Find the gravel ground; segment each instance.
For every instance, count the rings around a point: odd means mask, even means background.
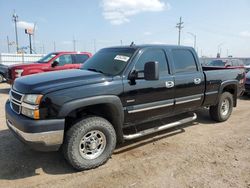
[[[0,83],[0,187],[200,187],[234,187],[241,187],[250,188],[250,126],[249,121],[250,113],[249,109],[250,103],[250,97],[245,96],[238,100],[238,107],[234,109],[232,116],[227,122],[221,123],[216,123],[210,120],[209,116],[206,110],[202,110],[197,113],[199,118],[195,122],[173,129],[130,142],[116,149],[111,159],[104,165],[96,169],[82,172],[76,172],[69,166],[59,152],[45,153],[37,152],[33,151],[17,140],[7,128],[5,120],[4,104],[8,97],[9,85]]]

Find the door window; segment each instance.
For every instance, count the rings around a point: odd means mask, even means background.
[[[159,49],[151,49],[143,52],[143,53],[140,57],[135,66],[135,69],[138,71],[143,71],[145,63],[150,62],[157,62],[159,63],[159,67],[160,73],[162,73],[168,71],[167,66],[167,62],[165,54],[163,50]]]
[[[62,66],[68,64],[72,64],[72,59],[71,55],[67,54],[66,55],[62,55],[55,60],[56,61],[59,63],[58,66]]]
[[[193,55],[191,51],[183,49],[177,49],[179,50],[174,50],[172,51],[174,63],[175,73],[191,72],[195,72],[198,71],[197,67],[196,62]]]

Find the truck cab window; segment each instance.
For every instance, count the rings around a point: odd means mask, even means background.
[[[175,73],[191,72],[195,72],[198,71],[196,63],[193,55],[191,51],[183,49],[177,49],[179,50],[174,50],[172,51],[174,63]]]
[[[75,57],[75,62],[73,63],[78,64],[83,64],[89,57],[89,55],[85,54],[76,54]]]
[[[58,66],[62,66],[68,64],[72,64],[72,59],[71,55],[62,55],[55,60],[56,61],[59,63]]]
[[[157,61],[159,64],[160,73],[167,71],[167,62],[165,54],[163,50],[159,49],[149,49],[145,51],[144,51],[142,55],[140,56],[138,61],[137,62],[135,66],[135,69],[138,71],[143,71],[145,63],[153,61]]]

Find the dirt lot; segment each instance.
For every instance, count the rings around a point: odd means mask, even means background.
[[[7,128],[5,121],[4,104],[8,97],[9,88],[7,84],[0,84],[0,187],[221,187],[243,187],[250,188],[250,126],[249,121],[250,113],[249,109],[250,105],[250,97],[243,97],[238,100],[238,106],[234,111],[230,119],[224,123],[216,123],[210,120],[207,111],[203,110],[198,112],[199,119],[195,122],[148,137],[128,143],[116,149],[112,157],[105,165],[93,170],[82,172],[76,172],[69,166],[59,152],[47,153],[42,153],[33,151],[24,145],[15,138]]]

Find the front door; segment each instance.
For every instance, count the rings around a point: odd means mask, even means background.
[[[169,74],[169,70],[167,58],[166,53],[163,49],[149,48],[143,50],[135,59],[135,64],[133,69],[142,73],[137,74],[139,78],[135,80],[135,83],[131,83],[131,81],[127,79],[124,80],[124,94],[123,101],[125,108],[125,126],[127,125],[136,124],[152,120],[161,116],[165,116],[173,112],[174,102],[174,80],[173,76]],[[143,72],[145,63],[149,62],[154,61],[159,62],[160,76],[159,80],[151,81],[147,81],[144,79],[139,79],[144,77]]]

